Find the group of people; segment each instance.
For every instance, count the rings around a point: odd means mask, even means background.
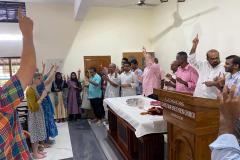
[[[33,41],[33,23],[31,19],[23,15],[20,8],[18,13],[19,21],[19,26],[23,36],[23,47],[20,68],[0,90],[0,159],[40,159],[45,157],[46,153],[39,148],[39,143],[43,144],[47,147],[51,142],[50,137],[54,138],[58,133],[54,118],[59,122],[65,121],[67,117],[74,120],[81,112],[80,105],[84,106],[88,104],[93,110],[96,117],[95,122],[101,121],[104,117],[105,113],[103,105],[103,98],[117,97],[122,96],[144,95],[150,98],[157,99],[153,92],[153,88],[163,88],[194,95],[198,97],[214,99],[220,98],[220,118],[219,137],[209,146],[212,150],[212,159],[216,160],[225,159],[240,159],[240,148],[238,142],[238,128],[240,113],[240,57],[236,55],[227,56],[224,66],[220,61],[220,55],[218,51],[214,49],[207,52],[207,61],[199,61],[196,57],[196,50],[199,42],[198,35],[193,41],[193,45],[189,55],[185,52],[179,52],[171,66],[173,73],[164,75],[153,53],[148,52],[143,48],[146,64],[142,71],[138,66],[138,62],[135,60],[128,61],[126,58],[122,59],[122,67],[119,71],[114,63],[110,64],[107,70],[105,70],[98,74],[96,68],[92,67],[85,73],[85,77],[82,83],[80,83],[80,72],[71,74],[70,78],[64,78],[61,73],[57,72],[57,66],[54,65],[47,74],[36,71],[36,56]],[[33,154],[31,154],[27,145],[25,136],[20,125],[16,108],[23,98],[25,88],[29,111],[28,126]],[[54,106],[49,96],[50,91],[54,93]],[[83,95],[82,99],[80,98],[81,90]]]
[[[61,73],[57,71],[58,67],[55,65],[53,65],[47,74],[44,74],[45,64],[43,64],[43,70],[40,74],[39,69],[34,73],[33,78],[26,90],[26,96],[29,110],[28,115],[28,130],[30,134],[30,140],[32,144],[33,158],[38,159],[44,158],[46,156],[46,152],[42,152],[44,148],[49,147],[55,142],[48,138],[54,138],[58,135],[58,131],[55,122],[64,122],[68,119],[69,120],[77,120],[81,112],[80,106],[81,104],[81,98],[80,93],[82,89],[81,83],[79,81],[79,76],[74,72],[71,73],[70,78],[63,77]],[[54,103],[52,103],[49,93],[53,94]],[[78,71],[78,75],[80,75],[80,71]]]

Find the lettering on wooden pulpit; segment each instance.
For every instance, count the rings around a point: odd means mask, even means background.
[[[211,153],[209,148],[209,144],[215,140],[218,134],[219,118],[219,102],[216,100],[207,99],[194,97],[186,94],[163,90],[154,90],[154,94],[158,95],[161,105],[164,109],[163,115],[165,120],[168,122],[168,160],[211,160]]]

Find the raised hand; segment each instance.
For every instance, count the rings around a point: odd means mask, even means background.
[[[220,101],[220,123],[219,134],[229,133],[233,133],[236,120],[240,117],[240,97],[238,96],[234,96],[235,91],[237,86],[233,85],[230,90],[226,85],[223,90],[223,91],[218,97],[218,98]]]
[[[194,38],[192,42],[193,44],[193,45],[197,46],[199,42],[198,33],[195,38]]]
[[[42,61],[42,67],[45,68],[46,66],[47,65],[43,62],[45,61]]]
[[[22,33],[23,37],[32,37],[33,35],[33,22],[30,18],[23,15],[22,13],[22,9],[20,7],[18,10],[18,15],[19,27]]]
[[[145,56],[147,53],[146,49],[143,45],[142,51]]]
[[[230,90],[226,85],[224,88],[222,94],[220,94],[218,98],[219,98],[220,102],[220,110],[224,118],[228,120],[235,120],[239,118],[240,116],[240,97],[238,96],[234,96],[236,90],[236,86],[234,85],[233,85]]]

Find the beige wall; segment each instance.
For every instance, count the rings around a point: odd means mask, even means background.
[[[181,26],[177,26],[173,28],[167,33],[160,37],[158,35],[162,33],[167,27],[171,26],[173,22],[173,18],[172,14],[176,9],[176,0],[172,0],[167,3],[162,4],[158,7],[154,9],[153,13],[154,12],[151,37],[152,39],[152,49],[156,52],[161,64],[165,70],[169,70],[169,65],[176,55],[177,51],[189,51],[191,47],[191,42],[196,33],[199,33],[200,42],[199,43],[199,47],[197,51],[199,59],[205,60],[207,50],[214,48],[218,49],[221,53],[221,58],[224,63],[225,57],[230,54],[236,54],[240,55],[239,51],[240,49],[240,40],[239,33],[240,22],[238,19],[240,12],[239,8],[240,4],[240,0],[187,0],[179,5],[179,11],[182,18],[186,18],[206,10],[210,8],[215,8],[215,10],[207,14],[203,14],[191,20],[184,22]]]
[[[218,49],[221,53],[223,63],[225,57],[230,54],[239,54],[239,44],[240,40],[239,31],[240,21],[238,20],[240,1],[236,0],[186,0],[186,2],[179,4],[179,13],[183,19],[209,9],[210,8],[215,8],[215,10],[206,14],[200,15],[190,20],[174,26],[169,31],[164,34],[161,33],[174,23],[172,14],[176,11],[176,0],[170,0],[169,2],[160,4],[157,8],[143,9],[110,8],[92,7],[82,22],[75,21],[73,17],[74,11],[72,4],[46,4],[36,3],[27,4],[28,14],[34,19],[35,25],[35,41],[38,65],[40,66],[42,60],[53,58],[65,58],[64,70],[65,74],[76,70],[80,67],[83,71],[83,56],[96,55],[111,55],[113,62],[120,66],[122,52],[131,51],[140,51],[143,44],[149,49],[155,52],[164,70],[168,71],[170,63],[174,60],[178,51],[189,51],[191,47],[191,41],[198,32],[200,40],[198,51],[198,55],[200,59],[205,59],[205,54],[209,49],[214,48]]]
[[[71,48],[66,58],[64,68],[64,73],[70,73],[71,71],[75,71],[79,68],[83,69],[84,65],[83,60],[83,56],[98,55],[111,55],[112,61],[118,65],[120,65],[121,60],[123,52],[130,51],[140,51],[142,46],[145,45],[149,48],[151,45],[149,39],[151,22],[152,18],[152,11],[144,9],[143,10],[133,9],[104,8],[98,7],[92,7],[85,18],[82,22]]]
[[[48,59],[65,58],[68,53],[72,43],[80,25],[80,22],[74,20],[74,12],[72,4],[62,4],[46,3],[48,4],[42,3],[28,3],[27,6],[28,11],[28,15],[34,20],[34,38],[35,46],[37,54],[37,61],[39,68],[41,65],[41,61]]]

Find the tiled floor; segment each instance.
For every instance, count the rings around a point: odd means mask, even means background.
[[[112,143],[107,137],[106,129],[104,125],[89,124],[88,120],[79,120],[76,122],[72,122],[58,123],[57,125],[59,133],[55,140],[55,144],[52,147],[45,150],[47,153],[47,157],[43,160],[123,160],[120,154]]]
[[[62,159],[71,158],[73,157],[72,147],[70,139],[68,123],[66,122],[64,123],[58,123],[57,125],[59,134],[55,139],[55,144],[50,148],[45,149],[45,150],[47,153],[47,158],[43,159],[46,160],[58,160]]]
[[[92,130],[87,120],[79,120],[81,121],[73,122],[69,122],[69,128],[72,146],[73,150],[73,154],[74,160],[107,160],[107,159],[100,146],[97,139],[96,139],[95,135]]]

